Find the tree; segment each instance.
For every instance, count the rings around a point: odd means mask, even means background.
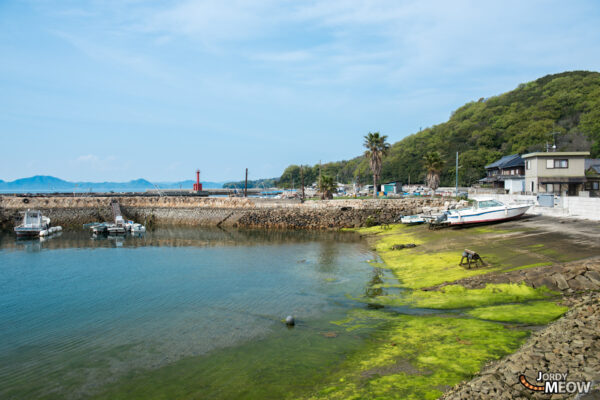
[[[365,152],[365,156],[369,161],[369,165],[373,175],[373,182],[374,190],[373,195],[375,199],[377,196],[377,182],[380,176],[382,167],[382,159],[390,152],[390,144],[386,142],[387,135],[380,136],[379,132],[372,133],[370,131],[364,138],[364,147],[368,149]]]
[[[321,199],[333,199],[333,192],[337,190],[337,186],[332,176],[322,175],[319,184],[319,190],[321,194]]]
[[[426,178],[429,188],[432,189],[432,197],[436,190],[439,186],[440,180],[440,175],[442,171],[444,164],[441,154],[437,151],[426,153],[423,158],[424,162],[424,166],[426,170],[427,174]]]

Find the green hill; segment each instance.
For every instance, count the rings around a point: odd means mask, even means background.
[[[382,181],[397,180],[405,182],[422,182],[425,175],[422,163],[423,154],[432,151],[440,151],[446,160],[446,166],[441,177],[442,185],[454,185],[455,153],[459,151],[459,180],[461,185],[470,185],[485,175],[484,166],[504,155],[544,150],[547,142],[552,144],[555,131],[558,150],[590,150],[595,158],[600,156],[600,72],[574,71],[546,76],[529,83],[519,85],[516,89],[505,94],[467,103],[454,112],[447,122],[425,129],[418,133],[411,135],[392,145],[390,155],[383,160]],[[337,177],[338,181],[349,183],[357,180],[363,184],[372,180],[367,160],[362,155],[351,160],[322,164],[323,173]],[[282,174],[279,184],[285,187],[291,186],[292,179],[296,187],[300,181],[299,166],[291,165]],[[311,184],[318,175],[318,165],[305,167],[305,184]]]

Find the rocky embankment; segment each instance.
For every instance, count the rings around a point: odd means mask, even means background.
[[[438,198],[417,198],[395,199],[309,201],[305,202],[247,198],[209,198],[164,196],[90,197],[50,196],[46,197],[0,196],[0,223],[6,230],[19,221],[19,213],[29,208],[38,209],[51,218],[55,224],[65,227],[79,227],[84,223],[111,220],[110,202],[114,200],[119,202],[122,212],[127,218],[149,225],[174,225],[306,229],[323,229],[364,226],[365,224],[390,223],[395,221],[398,216],[455,207],[457,203]]]
[[[546,286],[563,294],[562,302],[570,308],[563,317],[540,331],[534,333],[525,344],[516,353],[489,364],[471,381],[462,383],[453,388],[441,398],[446,400],[493,399],[600,399],[600,292],[600,256],[562,265],[539,267],[503,273],[482,275],[468,278],[453,282],[469,288],[482,288],[488,283],[518,283],[522,282],[535,287]],[[543,382],[537,382],[539,372],[568,374],[564,381],[592,382],[590,392],[586,394],[567,393],[559,394],[549,394],[527,388],[519,381],[522,374],[531,385],[544,386]]]
[[[540,331],[533,333],[526,343],[515,353],[500,360],[489,364],[471,381],[461,383],[441,396],[445,400],[500,399],[600,399],[600,292],[589,292],[568,297],[564,300],[571,308],[562,318]],[[556,393],[552,394],[529,389],[520,382],[520,376],[524,375],[528,383],[538,386],[545,386],[543,382],[536,381],[540,373],[567,374],[562,380],[568,382],[592,382],[588,393]],[[573,389],[572,384],[565,385],[565,389]]]

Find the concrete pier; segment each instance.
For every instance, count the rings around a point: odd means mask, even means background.
[[[309,201],[302,203],[296,200],[277,200],[254,198],[225,198],[151,196],[130,196],[118,197],[96,196],[90,197],[56,196],[44,197],[0,196],[0,220],[4,229],[12,227],[20,212],[29,208],[40,209],[56,223],[66,227],[79,227],[84,223],[99,221],[110,221],[112,217],[110,202],[117,199],[124,217],[150,225],[174,225],[309,229],[331,229],[362,226],[368,220],[383,223],[391,223],[400,215],[419,213],[430,208],[440,209],[452,205],[446,199],[434,198],[381,199],[375,200],[341,200]]]

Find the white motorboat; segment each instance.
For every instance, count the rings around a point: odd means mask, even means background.
[[[485,200],[476,200],[473,207],[447,211],[447,220],[450,225],[455,225],[481,223],[502,221],[520,218],[532,205],[514,204],[505,204],[499,201],[491,199]]]
[[[130,230],[133,233],[142,233],[146,231],[146,230],[145,226],[139,223],[135,223],[131,225]]]
[[[35,236],[45,235],[49,234],[48,230],[50,225],[50,218],[42,215],[41,211],[37,210],[27,210],[23,216],[22,224],[21,224],[14,228],[14,230],[18,237]]]

